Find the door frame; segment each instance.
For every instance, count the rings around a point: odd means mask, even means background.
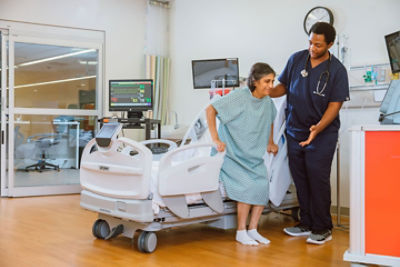
[[[0,152],[0,196],[8,196],[8,187],[7,189],[8,179],[6,173],[7,159],[6,155],[7,137],[7,122],[6,117],[7,111],[7,79],[8,55],[7,51],[8,33],[7,29],[0,28],[1,42],[0,40],[1,52],[1,57],[0,68],[2,69],[1,74],[1,105],[0,116],[1,120],[0,139],[1,137],[0,144],[1,145]]]

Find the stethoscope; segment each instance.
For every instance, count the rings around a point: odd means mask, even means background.
[[[323,92],[325,91],[330,75],[329,69],[331,61],[331,55],[329,51],[329,59],[327,67],[325,71],[320,74],[316,88],[317,89],[313,91],[313,93],[322,97],[325,97],[325,95]],[[310,55],[308,55],[306,60],[304,69],[301,72],[302,77],[306,78],[308,75],[307,67],[310,60]],[[319,90],[320,85],[321,81],[322,80],[324,75],[326,75],[326,79],[321,90]]]

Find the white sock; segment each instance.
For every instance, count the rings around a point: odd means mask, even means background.
[[[271,241],[266,238],[262,236],[258,233],[256,229],[250,229],[252,230],[248,230],[247,233],[249,237],[261,243],[265,244],[269,244],[270,242]]]
[[[257,243],[255,240],[248,236],[247,231],[245,230],[238,230],[236,233],[236,240],[241,243],[245,245],[258,245],[258,241]]]

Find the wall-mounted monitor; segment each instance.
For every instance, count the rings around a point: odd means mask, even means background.
[[[400,31],[398,31],[391,34],[385,36],[385,39],[388,52],[389,56],[390,63],[392,71],[392,73],[395,73],[400,72]]]
[[[230,59],[219,59],[197,60],[192,60],[193,85],[195,89],[207,88],[211,88],[213,82],[213,87],[219,87],[217,88],[228,87],[239,87],[239,77],[238,58],[232,58]]]

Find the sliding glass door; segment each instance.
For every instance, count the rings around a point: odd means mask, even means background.
[[[7,139],[7,129],[6,112],[5,112],[7,105],[6,101],[7,95],[7,84],[8,62],[8,30],[4,29],[0,29],[0,93],[1,91],[0,112],[1,123],[0,132],[0,142],[1,146],[0,151],[0,196],[3,196],[7,195],[7,187],[8,181],[6,149]]]
[[[8,104],[8,157],[7,166],[9,170],[6,184],[8,196],[24,196],[54,194],[76,193],[80,192],[79,174],[80,158],[83,149],[86,144],[94,135],[96,130],[98,117],[102,115],[102,42],[83,42],[79,40],[66,40],[55,38],[38,38],[22,34],[10,34],[9,43],[9,72],[8,77],[9,83]]]

